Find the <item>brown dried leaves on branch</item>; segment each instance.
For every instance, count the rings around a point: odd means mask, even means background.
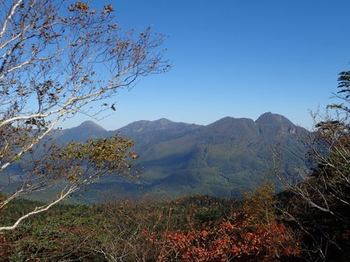
[[[137,154],[131,151],[133,144],[131,140],[115,136],[115,137],[100,139],[91,139],[84,143],[78,143],[72,142],[65,146],[61,147],[54,145],[50,147],[47,155],[39,160],[36,161],[32,172],[38,176],[57,179],[64,178],[71,182],[77,183],[78,182],[83,183],[87,178],[89,183],[94,179],[106,174],[132,174],[131,165],[133,160]]]

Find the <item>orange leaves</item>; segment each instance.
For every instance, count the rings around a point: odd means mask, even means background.
[[[297,256],[300,252],[299,246],[290,231],[282,224],[274,221],[266,225],[262,225],[254,227],[249,226],[248,222],[244,221],[224,221],[216,227],[210,229],[206,228],[198,231],[180,232],[168,232],[159,237],[155,237],[154,234],[147,233],[152,242],[161,251],[157,261],[167,261],[176,258],[181,258],[182,261],[226,261],[231,259],[242,260],[253,258],[262,261],[269,261],[280,257]],[[248,219],[244,216],[243,219]]]
[[[73,11],[78,10],[82,12],[86,12],[90,9],[89,8],[88,4],[80,1],[79,1],[76,3],[71,5],[70,7],[70,11]]]
[[[232,224],[229,222],[224,222],[220,224],[220,226],[221,230],[226,231],[233,230],[234,228],[233,224]]]
[[[204,230],[203,229],[201,233],[200,233],[203,239],[205,239],[208,235],[209,234],[208,231]]]

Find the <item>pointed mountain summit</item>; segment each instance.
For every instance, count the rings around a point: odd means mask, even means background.
[[[96,132],[105,132],[106,130],[101,126],[92,121],[89,120],[82,122],[79,126],[75,127],[78,128],[82,130],[83,132],[87,132],[91,133]]]
[[[266,138],[269,140],[273,139],[275,137],[283,136],[291,134],[292,135],[301,132],[303,132],[304,129],[293,124],[290,120],[283,116],[278,114],[270,113],[272,112],[268,112],[263,114],[254,122],[258,125],[260,133]]]
[[[259,117],[255,122],[259,124],[267,124],[278,123],[286,125],[294,125],[291,121],[282,115],[269,112],[266,112],[259,116]]]
[[[92,121],[86,121],[82,123],[79,126],[63,130],[62,134],[58,137],[55,139],[60,143],[67,143],[73,141],[79,142],[83,142],[89,139],[96,138],[106,137],[110,135],[108,131],[106,130],[101,126]]]

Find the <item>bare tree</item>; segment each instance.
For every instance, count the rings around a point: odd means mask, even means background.
[[[133,31],[123,32],[116,22],[112,5],[107,5],[101,10],[95,10],[86,3],[80,1],[73,3],[69,1],[39,0],[0,1],[0,177],[12,165],[16,164],[30,153],[36,152],[40,143],[53,131],[58,123],[81,112],[94,116],[109,106],[104,100],[114,95],[122,88],[131,87],[137,79],[155,73],[167,71],[169,67],[162,57],[162,52],[159,48],[163,41],[163,36],[152,34],[149,28],[136,35]],[[36,209],[20,218],[11,226],[0,227],[0,231],[14,229],[24,219],[37,213],[43,212],[64,199],[82,185],[89,183],[99,176],[106,173],[108,168],[119,171],[129,156],[130,141],[113,138],[109,140],[91,141],[86,145],[78,144],[69,145],[63,149],[56,148],[41,161],[36,161],[31,171],[27,173],[21,186],[0,203],[0,210],[12,200],[29,192],[46,188],[49,181],[64,180],[65,186],[56,199],[43,206]],[[80,166],[76,163],[67,170],[66,165],[73,161],[73,156],[78,158]],[[87,168],[88,164],[93,165],[93,171],[80,169]],[[114,161],[119,161],[120,166],[110,165]],[[56,160],[53,155],[63,157]],[[113,149],[119,154],[111,154]],[[57,163],[65,168],[57,168]],[[64,151],[71,152],[69,157]]]
[[[316,123],[311,142],[308,144],[309,148],[309,158],[312,162],[312,169],[298,172],[301,178],[297,181],[302,181],[295,184],[288,183],[288,190],[292,195],[291,199],[282,211],[288,218],[295,222],[305,235],[308,243],[313,249],[309,252],[311,261],[326,260],[330,256],[335,256],[335,254],[346,254],[348,247],[348,242],[347,235],[350,231],[350,131],[349,110],[348,106],[350,101],[350,72],[341,72],[339,78],[338,92],[334,95],[341,101],[336,104],[329,105],[330,112],[324,117]]]

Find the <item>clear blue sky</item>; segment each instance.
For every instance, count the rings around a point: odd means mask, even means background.
[[[350,19],[350,0],[184,0],[117,0],[111,1],[116,11],[119,21],[124,28],[133,28],[140,30],[149,25],[154,31],[163,33],[168,36],[164,46],[168,49],[167,55],[174,67],[168,74],[156,75],[143,79],[130,91],[122,91],[115,99],[118,111],[98,123],[108,129],[115,129],[133,121],[142,119],[153,120],[164,117],[176,121],[207,124],[225,116],[256,118],[262,113],[268,111],[282,114],[300,126],[311,127],[312,121],[309,112],[330,103],[332,94],[336,89],[337,73],[342,70],[350,69],[350,35],[349,31]],[[86,118],[80,117],[67,123],[66,126],[74,126]],[[103,0],[101,4],[109,2]]]

